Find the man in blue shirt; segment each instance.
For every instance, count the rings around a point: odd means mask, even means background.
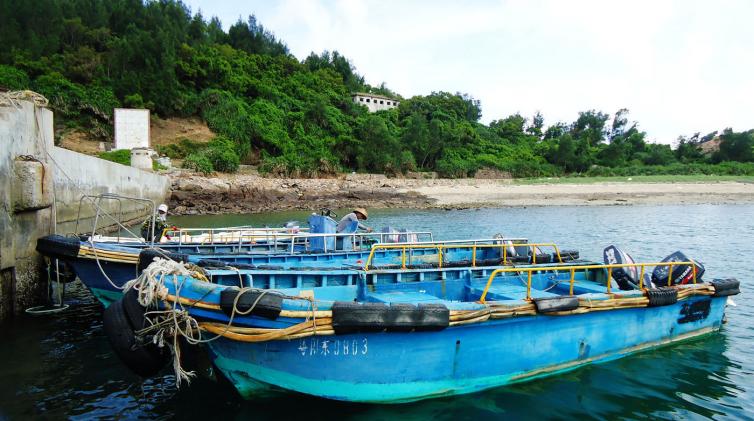
[[[362,208],[355,208],[352,212],[344,216],[340,221],[337,226],[336,231],[338,233],[350,232],[354,232],[357,230],[362,230],[368,232],[373,232],[372,228],[366,226],[359,221],[363,220],[367,220],[368,216],[366,209]],[[356,229],[351,227],[356,226]]]

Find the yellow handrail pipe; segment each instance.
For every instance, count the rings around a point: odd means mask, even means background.
[[[443,249],[456,248],[472,248],[472,267],[476,267],[476,257],[478,248],[501,248],[501,256],[503,259],[503,264],[507,263],[507,249],[510,247],[527,247],[532,249],[532,263],[536,263],[536,254],[535,249],[538,247],[552,247],[555,251],[559,263],[563,263],[562,257],[558,246],[554,243],[511,243],[489,244],[475,244],[472,239],[468,244],[454,244],[434,243],[412,244],[374,244],[371,249],[363,270],[368,271],[373,261],[374,255],[377,250],[402,249],[401,261],[403,270],[406,268],[406,256],[407,250],[424,249],[438,249],[438,267],[442,268]]]
[[[640,289],[645,289],[643,283],[643,277],[646,267],[653,267],[664,266],[669,268],[668,275],[669,280],[668,285],[672,285],[672,270],[673,266],[692,266],[692,280],[693,284],[697,284],[697,273],[695,261],[689,261],[687,262],[668,262],[646,263],[614,264],[599,264],[585,265],[563,266],[551,266],[546,268],[535,267],[500,268],[491,272],[485,287],[480,297],[479,303],[485,303],[486,296],[491,285],[496,276],[501,273],[516,272],[520,273],[525,272],[528,274],[527,279],[527,291],[526,300],[531,300],[531,291],[532,273],[536,271],[551,270],[557,271],[566,270],[570,271],[570,279],[569,294],[573,295],[574,284],[575,280],[575,271],[579,270],[604,269],[608,269],[607,288],[607,293],[610,294],[610,289],[612,270],[618,268],[641,267],[640,284]]]

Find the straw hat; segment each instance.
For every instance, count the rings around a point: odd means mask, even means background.
[[[359,213],[364,216],[365,221],[367,218],[368,220],[368,214],[365,208],[354,208],[353,211],[355,213]]]

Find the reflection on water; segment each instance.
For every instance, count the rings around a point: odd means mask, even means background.
[[[339,417],[389,420],[398,417],[403,419],[556,418],[594,417],[599,418],[750,418],[754,410],[754,326],[754,315],[748,300],[752,295],[750,262],[754,252],[754,205],[714,206],[562,207],[444,211],[370,210],[369,224],[377,229],[385,225],[435,231],[438,239],[488,237],[499,232],[511,236],[526,236],[535,241],[553,241],[565,248],[578,248],[585,257],[600,258],[603,246],[617,244],[641,260],[657,260],[679,249],[706,263],[708,276],[733,276],[742,280],[742,294],[734,298],[738,306],[728,308],[728,321],[722,332],[613,361],[577,369],[564,374],[474,394],[399,405],[382,406],[333,402],[300,395],[285,394],[261,400],[242,401],[229,385],[198,379],[189,387],[176,392],[171,374],[143,381],[126,370],[112,354],[102,331],[101,308],[80,284],[74,284],[65,297],[74,309],[50,318],[23,318],[0,328],[0,419],[117,417],[122,418],[294,418],[311,419]],[[171,222],[181,226],[276,225],[294,219],[305,222],[308,211],[257,215],[174,217]]]

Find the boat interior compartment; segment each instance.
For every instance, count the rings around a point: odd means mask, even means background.
[[[358,270],[339,269],[324,271],[290,270],[282,271],[248,270],[209,270],[211,281],[219,285],[265,289],[276,289],[287,295],[299,296],[305,291],[318,300],[342,300],[362,302],[401,303],[424,303],[475,302],[480,300],[492,272],[495,268],[466,268],[427,269],[407,271],[398,269],[369,272]],[[530,289],[528,285],[528,276],[524,271],[500,273],[494,278],[487,292],[486,301],[517,301],[527,299],[527,293],[534,299],[571,295],[571,272],[553,265],[542,265],[541,270],[532,272]],[[594,294],[607,294],[607,272],[603,270],[575,270],[573,276],[573,295]]]

